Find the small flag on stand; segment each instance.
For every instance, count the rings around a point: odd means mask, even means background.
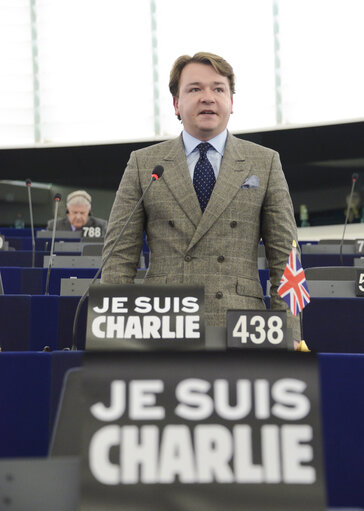
[[[293,315],[296,315],[301,312],[306,305],[310,302],[310,297],[304,272],[296,250],[296,242],[294,242],[291,252],[278,288],[278,293],[281,297],[288,305]]]

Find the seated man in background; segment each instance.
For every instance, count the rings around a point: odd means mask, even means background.
[[[56,231],[70,231],[83,230],[85,236],[96,237],[104,237],[107,226],[107,221],[103,219],[95,217],[91,215],[91,197],[85,190],[78,190],[71,193],[67,196],[66,207],[67,207],[66,216],[58,219],[56,223]],[[48,221],[47,226],[47,230],[53,230],[54,219]]]

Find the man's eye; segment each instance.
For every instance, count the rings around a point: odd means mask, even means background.
[[[217,90],[215,91],[220,92],[224,92],[224,89],[220,87],[219,87],[215,89]]]
[[[195,87],[193,88],[192,89],[191,87],[190,92],[198,92],[199,90],[199,88]]]

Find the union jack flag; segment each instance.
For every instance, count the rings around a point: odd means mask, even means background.
[[[287,304],[289,307],[293,315],[297,315],[310,302],[310,298],[304,272],[297,254],[296,248],[294,246],[292,249],[287,263],[278,288],[278,293]]]

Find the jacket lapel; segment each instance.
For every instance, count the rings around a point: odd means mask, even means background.
[[[238,149],[237,139],[230,134],[228,134],[226,145],[218,177],[209,202],[204,213],[200,218],[196,231],[190,243],[189,250],[198,242],[217,220],[234,198],[250,171],[251,165],[245,158]],[[192,185],[192,189],[198,206],[198,201]]]
[[[199,224],[202,214],[198,199],[189,173],[183,143],[181,135],[174,143],[170,151],[163,159],[163,165],[165,169],[163,176],[165,182],[177,202],[195,227]]]

